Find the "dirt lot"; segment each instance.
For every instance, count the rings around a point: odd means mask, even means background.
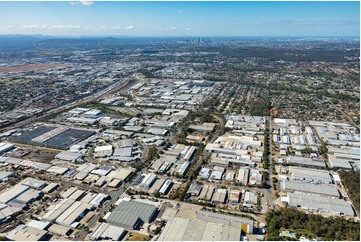
[[[12,67],[0,68],[0,73],[13,72],[18,72],[35,70],[39,70],[49,68],[64,67],[67,65],[61,64],[31,64],[29,65],[18,66]]]

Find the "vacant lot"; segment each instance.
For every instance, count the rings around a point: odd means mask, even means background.
[[[38,70],[50,68],[64,67],[67,65],[61,64],[29,64],[31,65],[16,66],[12,67],[0,68],[0,73],[13,72],[21,72],[25,71]]]

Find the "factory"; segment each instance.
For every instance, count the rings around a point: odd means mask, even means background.
[[[12,144],[4,143],[5,142],[0,142],[0,154],[3,153],[7,152],[15,148],[16,147]]]
[[[322,183],[329,184],[333,183],[331,176],[329,172],[325,170],[320,170],[305,168],[289,166],[289,170],[291,173],[291,178],[294,180],[304,181],[308,182],[317,183]]]
[[[240,241],[241,237],[241,229],[230,226],[226,224],[221,224],[202,221],[188,218],[183,218],[177,217],[169,221],[168,221],[161,234],[158,241]]]
[[[147,190],[149,190],[149,189],[154,183],[157,177],[157,175],[153,173],[148,173],[150,174],[146,174],[143,179],[141,183],[140,182],[140,187],[142,187]]]
[[[291,192],[296,192],[306,194],[315,194],[323,196],[331,197],[336,198],[340,198],[340,194],[336,187],[333,185],[314,184],[310,183],[306,183],[291,181],[285,180],[280,182],[280,184],[281,190]]]
[[[338,198],[330,199],[329,197],[319,196],[305,196],[304,194],[296,193],[288,193],[286,198],[281,196],[282,202],[286,203],[290,206],[295,207],[300,207],[306,210],[319,212],[326,213],[331,213],[337,215],[354,216],[355,214],[354,210],[352,207],[350,202],[347,202],[342,199],[336,199]]]
[[[106,145],[104,146],[99,146],[94,149],[94,158],[99,158],[110,157],[113,153],[113,147],[110,145]]]
[[[57,159],[62,160],[70,162],[74,162],[74,163],[81,160],[84,156],[83,154],[79,153],[72,152],[68,151],[63,151],[61,152],[54,157]]]
[[[125,229],[111,225],[107,223],[100,223],[100,224],[96,229],[90,236],[90,240],[96,241],[101,240],[107,240],[116,241],[120,241],[126,232]]]
[[[42,229],[36,228],[26,225],[19,225],[14,229],[7,234],[6,237],[7,239],[15,241],[42,241],[47,240],[48,235],[47,231],[46,231]]]
[[[75,228],[80,224],[76,221],[78,221],[90,210],[94,209],[93,205],[92,205],[78,201],[74,201],[63,213],[57,217],[55,221],[59,224],[65,226]]]
[[[159,210],[153,205],[148,204],[140,202],[132,201],[127,201],[123,200],[109,215],[106,220],[109,224],[123,228],[128,230],[132,230],[137,228],[141,223],[149,223],[153,221]]]

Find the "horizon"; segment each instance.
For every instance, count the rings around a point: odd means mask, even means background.
[[[211,36],[222,37],[312,37],[319,38],[360,37],[360,2],[272,2],[113,2],[66,1],[62,2],[0,2],[3,13],[0,17],[0,35],[35,35],[80,37],[94,36],[98,37],[102,36],[161,37],[207,37]]]

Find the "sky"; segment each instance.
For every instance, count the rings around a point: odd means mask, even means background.
[[[360,36],[360,5],[359,1],[347,2],[229,2],[109,2],[70,1],[66,2],[0,2],[0,34],[33,34],[79,36],[89,35],[110,36],[320,36]]]

